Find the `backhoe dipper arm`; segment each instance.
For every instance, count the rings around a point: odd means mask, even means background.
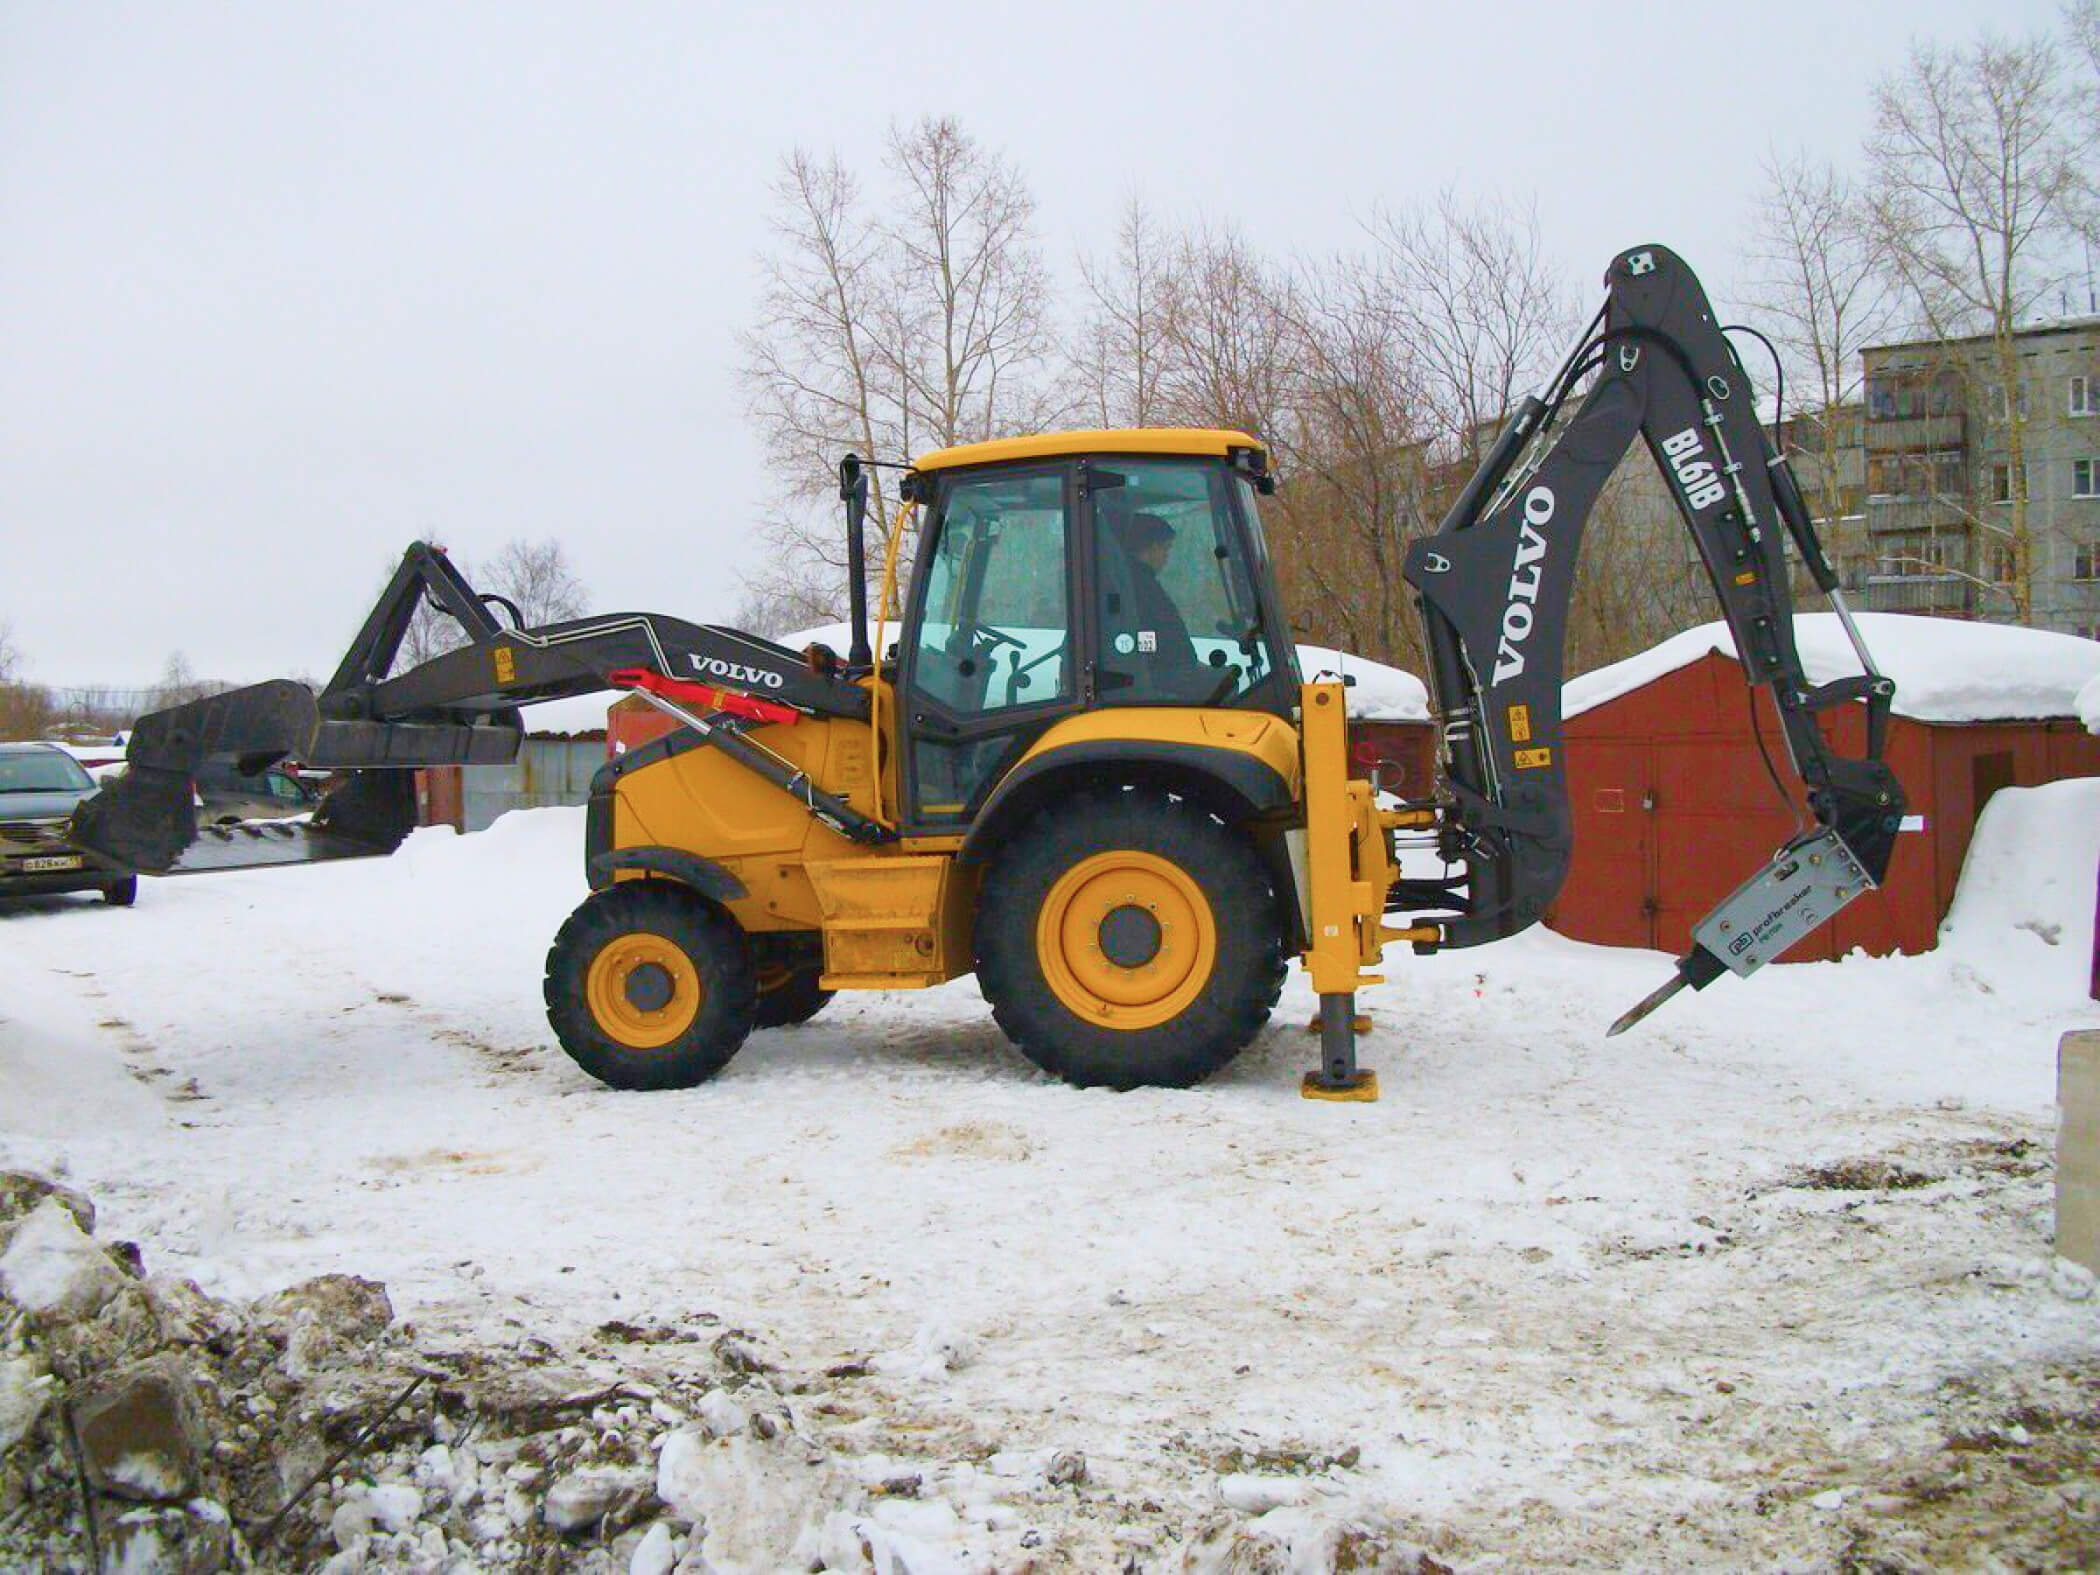
[[[1545,401],[1528,398],[1436,532],[1412,544],[1403,569],[1421,604],[1443,735],[1447,798],[1442,828],[1446,858],[1466,864],[1466,890],[1457,916],[1439,920],[1443,946],[1474,946],[1536,923],[1563,884],[1572,847],[1562,728],[1563,648],[1582,529],[1600,491],[1637,434],[1645,438],[1704,562],[1749,681],[1770,688],[1789,753],[1816,822],[1694,930],[1696,945],[1648,1007],[1687,983],[1700,988],[1725,970],[1750,973],[1885,876],[1903,810],[1901,788],[1881,757],[1894,684],[1878,674],[1851,619],[1786,461],[1774,453],[1758,417],[1753,391],[1693,272],[1668,249],[1648,245],[1613,259],[1601,330],[1580,347]],[[1832,599],[1865,672],[1818,688],[1808,683],[1795,642],[1783,538],[1791,535],[1817,585]],[[1866,750],[1860,759],[1837,754],[1817,723],[1820,713],[1850,702],[1866,706]],[[1573,415],[1557,421],[1559,405],[1592,369],[1597,377]]]

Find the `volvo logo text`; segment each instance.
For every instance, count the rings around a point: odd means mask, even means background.
[[[1492,684],[1496,686],[1525,672],[1525,661],[1522,648],[1533,630],[1547,542],[1540,529],[1553,518],[1557,500],[1549,487],[1536,484],[1524,495],[1523,516],[1506,606],[1503,613]]]
[[[745,687],[760,686],[775,689],[782,688],[784,681],[779,673],[742,664],[732,663],[716,658],[704,658],[694,654],[691,658],[696,671],[732,684]]]

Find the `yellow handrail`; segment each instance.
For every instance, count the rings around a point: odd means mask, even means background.
[[[895,599],[897,563],[905,522],[915,509],[915,503],[906,500],[897,509],[885,547],[883,578],[878,598],[871,678],[871,764],[873,779],[873,818],[879,823],[894,829],[895,822],[885,816],[883,801],[883,764],[881,721],[887,688],[882,678],[882,658],[886,625]]]

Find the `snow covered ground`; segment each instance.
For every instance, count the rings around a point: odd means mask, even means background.
[[[1377,1526],[1456,1565],[1835,1563],[1864,1549],[1930,1561],[2032,1533],[2051,1563],[2100,1525],[2092,1467],[2100,1302],[2049,1250],[2055,1039],[2100,1017],[2084,994],[2100,833],[2100,782],[2000,792],[1984,820],[1946,943],[1934,955],[1777,968],[1678,1000],[1633,1034],[1606,1041],[1603,1026],[1667,973],[1663,956],[1582,946],[1540,931],[1494,948],[1419,960],[1395,950],[1364,1049],[1386,1096],[1373,1106],[1300,1101],[1311,997],[1295,974],[1275,1024],[1227,1073],[1193,1092],[1082,1093],[1042,1078],[1001,1039],[970,980],[922,995],[843,997],[808,1027],[757,1034],[718,1081],[690,1092],[626,1096],[595,1085],[554,1046],[538,1001],[545,944],[582,891],[580,810],[520,812],[474,838],[422,831],[392,860],[149,883],[130,912],[60,897],[0,908],[0,1164],[63,1171],[148,1258],[222,1293],[254,1294],[332,1269],[382,1278],[404,1314],[496,1343],[600,1340],[601,1325],[682,1327],[707,1314],[762,1334],[807,1390],[804,1419],[861,1481],[919,1473],[921,1497],[875,1504],[914,1569],[1200,1567],[1251,1535],[1323,1569],[1350,1527]],[[1085,1481],[1022,1494],[1012,1463],[1082,1452]],[[2052,1476],[2021,1464],[2068,1439],[2084,1452]],[[767,1498],[755,1491],[747,1534],[763,1545]]]

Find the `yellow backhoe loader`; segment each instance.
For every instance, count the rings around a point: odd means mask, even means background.
[[[521,628],[514,608],[475,593],[438,549],[415,544],[326,688],[272,682],[154,714],[135,729],[127,775],[77,814],[74,839],[114,865],[160,873],[390,852],[415,821],[408,767],[513,759],[521,703],[626,688],[676,721],[668,736],[608,763],[591,788],[583,862],[590,893],[553,940],[544,986],[551,1025],[577,1063],[618,1088],[689,1087],[722,1068],[754,1027],[806,1019],[840,989],[919,989],[975,972],[1002,1028],[1037,1065],[1082,1086],[1190,1085],[1226,1064],[1264,1026],[1295,953],[1320,996],[1322,1065],[1304,1080],[1310,1096],[1373,1098],[1376,1081],[1355,1063],[1355,995],[1395,941],[1422,952],[1494,941],[1536,922],[1564,879],[1570,849],[1560,717],[1561,646],[1581,527],[1600,487],[1638,433],[1647,440],[1706,563],[1752,682],[1770,685],[1815,821],[1703,921],[1672,979],[1613,1028],[1624,1028],[1679,988],[1752,972],[1884,876],[1904,801],[1880,755],[1892,691],[1859,641],[1860,677],[1812,687],[1794,649],[1784,541],[1853,628],[1790,472],[1760,427],[1752,384],[1683,262],[1655,245],[1613,259],[1606,305],[1542,397],[1527,399],[1437,531],[1412,543],[1404,567],[1422,613],[1443,749],[1435,795],[1395,805],[1347,775],[1343,684],[1302,681],[1263,535],[1261,500],[1277,486],[1263,443],[1239,431],[1142,429],[1033,436],[932,452],[903,470],[871,638],[863,565],[868,468],[842,461],[852,608],[851,649],[794,651],[737,631],[637,613]],[[190,781],[208,759],[257,770],[283,757],[348,773],[308,826],[197,828]],[[399,674],[392,670],[411,617],[426,603],[459,622],[465,645]],[[1868,715],[1863,756],[1838,755],[1817,718],[1855,704]],[[1401,878],[1396,837],[1439,849],[1444,877]],[[905,543],[916,542],[908,586],[895,595]]]

